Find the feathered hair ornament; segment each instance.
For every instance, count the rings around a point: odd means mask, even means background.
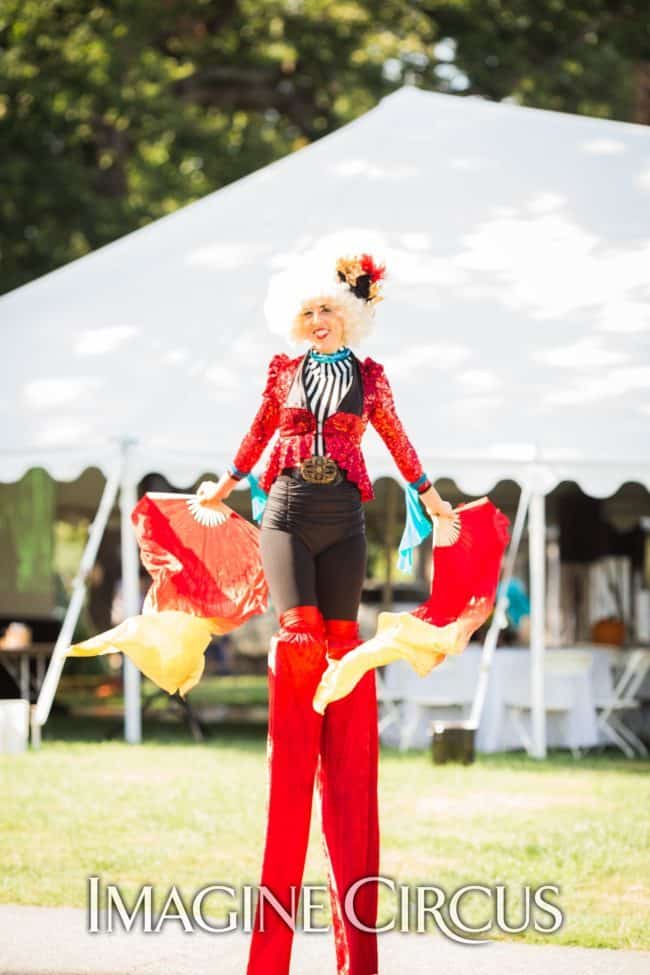
[[[375,263],[371,255],[363,253],[358,257],[342,257],[337,261],[336,269],[339,280],[347,283],[350,289],[356,296],[370,304],[376,304],[384,299],[379,290],[379,282],[385,277],[386,271],[385,265]]]

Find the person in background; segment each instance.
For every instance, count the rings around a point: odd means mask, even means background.
[[[503,645],[510,646],[516,644],[528,645],[530,634],[530,602],[523,580],[513,576],[508,582],[505,592],[507,600],[506,615],[508,622],[508,627],[502,633],[501,641]],[[497,599],[503,591],[503,582],[497,589]]]

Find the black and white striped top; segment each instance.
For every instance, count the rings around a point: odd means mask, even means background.
[[[322,428],[324,420],[337,410],[339,404],[351,386],[353,377],[353,365],[351,356],[332,362],[320,362],[309,355],[305,366],[304,383],[307,407],[316,416],[317,426],[314,442],[314,455],[326,455]]]

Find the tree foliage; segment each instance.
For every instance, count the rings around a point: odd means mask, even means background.
[[[451,58],[442,70],[442,79],[453,84],[457,74],[467,79],[463,91],[497,100],[506,99],[541,108],[650,124],[650,9],[647,3],[622,0],[533,0],[464,0],[450,3],[443,0],[424,0],[423,9],[442,36],[454,39]],[[438,76],[442,66],[435,65],[432,78]]]
[[[528,104],[628,119],[634,110],[634,66],[647,58],[647,28],[635,4],[583,0],[579,7],[554,0],[540,2],[397,0],[11,0],[0,0],[0,143],[2,147],[2,194],[0,200],[0,290],[10,289],[176,209],[336,129],[373,106],[386,93],[405,82],[446,91],[466,91],[497,99],[511,97]]]

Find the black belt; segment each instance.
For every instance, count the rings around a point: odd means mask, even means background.
[[[316,455],[304,459],[300,466],[283,468],[282,473],[304,483],[323,485],[330,484],[338,484],[345,480],[345,474],[332,458]]]

